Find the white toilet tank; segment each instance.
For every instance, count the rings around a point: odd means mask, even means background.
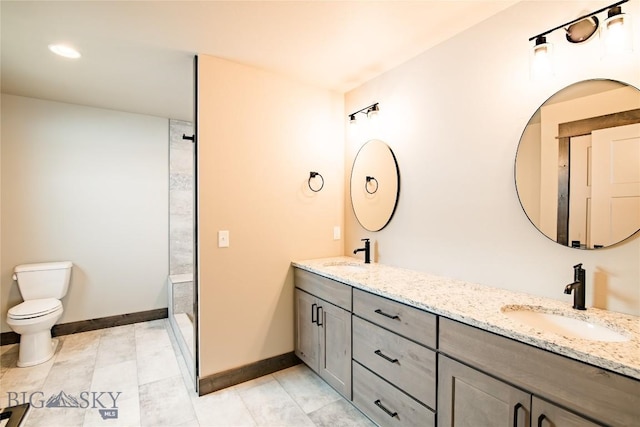
[[[61,262],[55,262],[32,264],[24,264],[15,266],[13,280],[17,280],[19,289],[22,296],[25,301],[34,299],[49,298],[53,298],[60,299],[66,295],[69,285],[72,266],[72,262],[66,261]]]

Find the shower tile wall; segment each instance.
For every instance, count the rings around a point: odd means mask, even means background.
[[[193,274],[193,246],[194,224],[193,216],[194,200],[194,151],[193,143],[189,140],[182,140],[182,134],[193,135],[193,127],[190,122],[175,120],[169,120],[170,134],[170,166],[169,170],[170,180],[169,188],[170,242],[169,246],[170,258],[170,275],[187,274]]]
[[[193,311],[194,293],[194,284],[193,280],[174,282],[170,279],[169,283],[173,288],[173,312],[176,316],[182,313],[187,315],[188,319],[193,323],[194,315]],[[173,277],[180,277],[178,276],[170,276]]]

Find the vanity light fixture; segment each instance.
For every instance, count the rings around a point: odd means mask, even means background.
[[[377,118],[379,113],[379,103],[375,103],[350,114],[349,113],[349,118],[350,124],[357,124],[357,119],[356,115],[360,113],[365,114],[369,119],[373,120]]]
[[[74,48],[67,45],[61,44],[50,44],[48,46],[49,50],[55,54],[66,58],[73,59],[77,59],[81,57],[81,54]]]
[[[532,74],[536,77],[547,74],[553,68],[551,60],[552,45],[547,40],[546,36],[563,27],[568,42],[577,44],[589,40],[598,30],[600,22],[596,15],[608,9],[608,16],[600,30],[600,35],[607,51],[630,51],[632,36],[630,25],[630,17],[621,12],[621,5],[630,0],[621,0],[610,5],[584,15],[529,38],[529,42],[534,41],[532,53]]]

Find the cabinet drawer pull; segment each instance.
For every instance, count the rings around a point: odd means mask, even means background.
[[[316,318],[317,316],[316,322],[318,326],[322,326],[323,324],[322,320],[321,322],[323,311],[322,306],[318,306],[316,310],[317,310]]]
[[[376,313],[384,316],[395,320],[399,320],[400,319],[399,316],[395,315],[391,315],[383,312],[381,309],[376,309],[375,312]]]
[[[540,427],[542,427],[542,423],[547,417],[543,414],[541,414],[538,418],[537,422],[537,426]]]
[[[520,403],[517,403],[514,407],[513,423],[513,427],[517,427],[518,425],[518,415],[519,409],[520,409],[524,406]]]
[[[392,363],[398,363],[398,359],[393,359],[389,357],[382,353],[382,351],[378,349],[374,353],[379,356],[388,361]]]
[[[380,408],[392,418],[397,416],[399,414],[396,412],[392,412],[389,410],[384,406],[383,405],[379,399],[375,401],[374,404]]]
[[[317,309],[316,311],[317,304],[315,303],[313,303],[311,307],[311,319],[312,323],[317,323]],[[314,320],[314,314],[316,314],[316,318]]]

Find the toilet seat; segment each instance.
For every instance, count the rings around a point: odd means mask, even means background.
[[[25,301],[9,309],[8,314],[8,319],[19,320],[23,320],[41,317],[62,309],[62,305],[61,301],[55,298],[44,298],[42,299],[37,299]]]

